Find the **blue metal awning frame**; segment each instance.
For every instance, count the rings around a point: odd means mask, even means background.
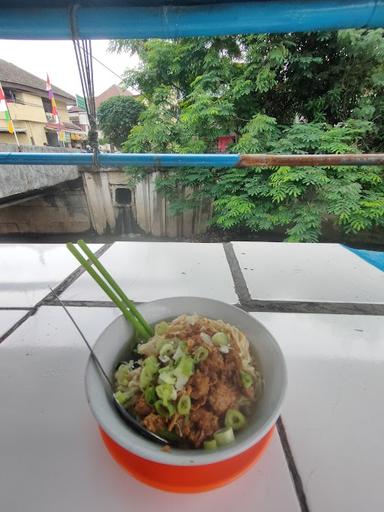
[[[384,0],[269,0],[242,2],[217,3],[213,0],[212,3],[192,4],[186,2],[182,5],[168,5],[164,2],[148,7],[146,1],[136,2],[141,5],[114,6],[112,2],[80,2],[74,11],[79,37],[83,39],[154,38],[173,38],[195,36],[217,36],[256,33],[275,33],[353,28],[376,28],[384,26]],[[36,7],[41,1],[20,3],[25,7],[1,8],[0,27],[0,39],[70,39],[69,9],[64,7]],[[61,4],[53,1],[52,6]]]

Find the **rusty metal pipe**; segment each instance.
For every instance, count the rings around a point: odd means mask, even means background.
[[[294,166],[350,166],[355,165],[359,166],[366,165],[384,165],[384,153],[376,154],[315,154],[295,155],[289,154],[285,155],[265,154],[252,154],[240,156],[240,160],[237,167],[257,167]]]

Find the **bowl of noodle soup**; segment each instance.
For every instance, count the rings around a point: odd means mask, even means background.
[[[287,373],[283,354],[275,339],[260,322],[239,308],[211,299],[195,297],[176,297],[158,300],[140,305],[138,309],[149,324],[156,326],[154,338],[137,346],[132,328],[122,316],[115,319],[101,334],[95,344],[94,350],[123,399],[129,398],[133,412],[149,430],[169,429],[183,440],[180,446],[162,447],[131,429],[121,418],[111,400],[111,391],[100,375],[92,360],[88,361],[85,378],[87,399],[98,424],[103,441],[113,458],[135,477],[148,485],[173,492],[201,492],[224,485],[239,476],[257,461],[269,443],[275,424],[280,412],[287,385]],[[234,409],[244,420],[230,442],[215,444],[214,449],[206,449],[221,432],[228,430],[228,418]],[[150,385],[156,390],[154,403],[144,404]],[[119,370],[122,361],[129,362],[136,352],[136,367],[130,366]],[[180,409],[181,399],[187,396],[189,407],[187,412]],[[144,372],[150,361],[157,363],[157,369]],[[173,409],[164,412],[160,398]]]

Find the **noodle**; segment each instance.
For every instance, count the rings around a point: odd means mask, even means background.
[[[139,360],[135,362],[123,363],[115,373],[116,391],[115,396],[125,407],[133,412],[146,428],[165,437],[171,435],[191,448],[203,446],[209,449],[232,441],[234,437],[233,431],[246,427],[247,420],[254,410],[254,405],[262,394],[263,380],[255,359],[251,355],[249,342],[244,334],[239,329],[221,320],[216,320],[196,315],[188,315],[184,314],[169,322],[160,322],[155,329],[156,334],[145,343],[138,345]]]

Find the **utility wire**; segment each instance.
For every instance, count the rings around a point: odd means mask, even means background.
[[[92,59],[99,63],[101,65],[106,69],[113,74],[123,82],[124,82],[124,78],[122,77],[110,68],[100,60],[96,57],[93,55],[92,54]],[[88,51],[86,50],[84,49],[84,51]]]
[[[75,54],[84,98],[85,104],[90,126],[88,137],[89,143],[93,150],[93,163],[97,167],[99,153],[96,108],[94,89],[93,62],[91,40],[85,39],[80,39],[78,28],[76,22],[76,12],[79,5],[72,5],[69,10],[71,31]]]

